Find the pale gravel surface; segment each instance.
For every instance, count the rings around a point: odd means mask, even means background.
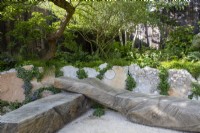
[[[89,111],[67,125],[59,131],[56,133],[186,133],[184,132],[160,128],[151,127],[137,124],[131,122],[126,119],[127,118],[123,116],[119,113],[109,110],[106,111],[105,115],[99,118],[92,115],[93,111],[94,110],[89,110]]]

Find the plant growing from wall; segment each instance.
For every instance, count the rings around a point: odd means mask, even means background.
[[[126,89],[130,91],[131,91],[136,87],[136,83],[135,79],[131,76],[129,72],[128,73],[126,81]]]
[[[84,69],[79,69],[77,72],[77,76],[79,79],[83,79],[88,77],[88,75],[85,71]]]
[[[56,88],[52,86],[50,87],[46,87],[40,88],[34,92],[32,96],[31,95],[31,99],[32,101],[42,98],[42,92],[46,90],[50,91],[54,94],[60,93],[61,91],[61,90]]]
[[[187,97],[191,99],[194,97],[194,95],[197,99],[199,95],[200,97],[200,84],[198,82],[194,82],[190,85],[192,85],[192,94]]]
[[[16,68],[17,72],[17,77],[22,79],[24,82],[23,86],[25,97],[26,97],[25,101],[29,99],[31,93],[32,85],[30,81],[34,78],[35,78],[39,81],[42,79],[43,75],[43,73],[39,72],[39,68],[37,67],[32,67],[32,69],[31,70],[27,70],[21,67],[17,67],[19,68]]]
[[[159,72],[160,84],[159,82],[158,89],[160,90],[160,94],[163,95],[168,95],[168,91],[170,86],[169,87],[168,78],[168,73],[167,69],[166,69],[163,67],[161,67]]]
[[[95,76],[99,79],[102,80],[104,75],[106,72],[108,70],[112,68],[112,65],[108,64],[106,67],[99,71],[99,75]]]

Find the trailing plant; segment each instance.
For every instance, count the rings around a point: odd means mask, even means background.
[[[190,85],[192,85],[192,94],[187,97],[191,99],[195,96],[197,99],[200,95],[200,84],[198,82],[194,82]]]
[[[83,79],[88,77],[88,75],[85,71],[84,69],[80,69],[75,73],[77,73],[77,77],[80,79]]]
[[[42,98],[42,92],[46,90],[50,91],[54,94],[60,93],[61,91],[61,90],[52,86],[50,87],[44,87],[39,89],[35,91],[31,97],[30,101],[31,100],[32,101]]]
[[[136,82],[132,76],[131,76],[129,72],[128,73],[126,81],[126,89],[130,91],[132,91],[136,86]]]
[[[99,75],[95,76],[99,79],[102,80],[104,75],[106,72],[108,70],[112,68],[112,65],[108,64],[107,65],[107,66],[101,70],[99,71]]]
[[[163,95],[168,95],[168,91],[170,86],[169,87],[168,78],[168,73],[167,69],[166,69],[162,67],[161,66],[159,73],[160,82],[158,86],[159,91],[160,89],[160,94]]]
[[[97,103],[93,105],[94,110],[95,109],[93,113],[94,116],[100,117],[105,114],[105,110],[104,106],[103,106],[100,104]]]
[[[22,79],[24,82],[23,86],[24,92],[26,99],[29,97],[30,97],[32,86],[31,82],[30,81],[34,78],[35,78],[39,81],[42,79],[43,75],[39,70],[39,68],[37,67],[32,67],[32,69],[31,70],[27,70],[21,67],[17,67],[19,68],[16,68],[17,72],[17,77]]]

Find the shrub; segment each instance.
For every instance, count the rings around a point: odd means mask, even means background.
[[[200,62],[197,62],[193,63],[195,62],[190,62],[183,60],[175,60],[167,62],[163,62],[162,61],[161,66],[168,69],[174,69],[172,68],[179,69],[185,69],[191,73],[194,78],[198,78],[200,74]]]
[[[94,116],[100,117],[105,114],[105,110],[104,106],[103,106],[100,104],[96,103],[91,107],[95,109],[93,113]]]
[[[159,91],[160,89],[160,94],[163,95],[168,95],[169,86],[168,79],[168,73],[167,69],[166,69],[162,67],[161,66],[159,74],[160,82],[158,86]]]
[[[88,76],[84,69],[79,69],[77,72],[77,76],[79,79],[83,79],[88,77]]]
[[[194,37],[193,31],[193,27],[189,26],[180,26],[178,27],[173,31],[170,33],[167,43],[166,41],[167,52],[171,54],[170,55],[174,56],[175,55],[179,58],[181,58],[189,52],[190,47],[192,43],[193,35]]]
[[[192,85],[192,94],[187,97],[191,99],[195,96],[196,97],[200,96],[200,84],[197,82],[193,82]]]
[[[133,77],[129,74],[128,75],[126,81],[126,89],[130,91],[131,91],[136,87],[136,83]]]
[[[17,62],[15,59],[7,54],[1,54],[0,57],[0,71],[8,70],[15,67],[15,65]]]
[[[111,69],[112,67],[112,65],[108,64],[107,67],[99,71],[99,75],[97,75],[97,78],[101,80],[103,79],[103,77],[107,70]]]

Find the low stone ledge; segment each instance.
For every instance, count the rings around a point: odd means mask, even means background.
[[[0,117],[0,132],[3,133],[16,133],[14,132],[23,133],[52,133],[56,131],[62,127],[67,123],[79,116],[89,108],[90,108],[90,102],[84,96],[80,94],[66,93],[61,93],[59,94],[53,95],[36,101],[25,105],[20,108],[5,115]]]

